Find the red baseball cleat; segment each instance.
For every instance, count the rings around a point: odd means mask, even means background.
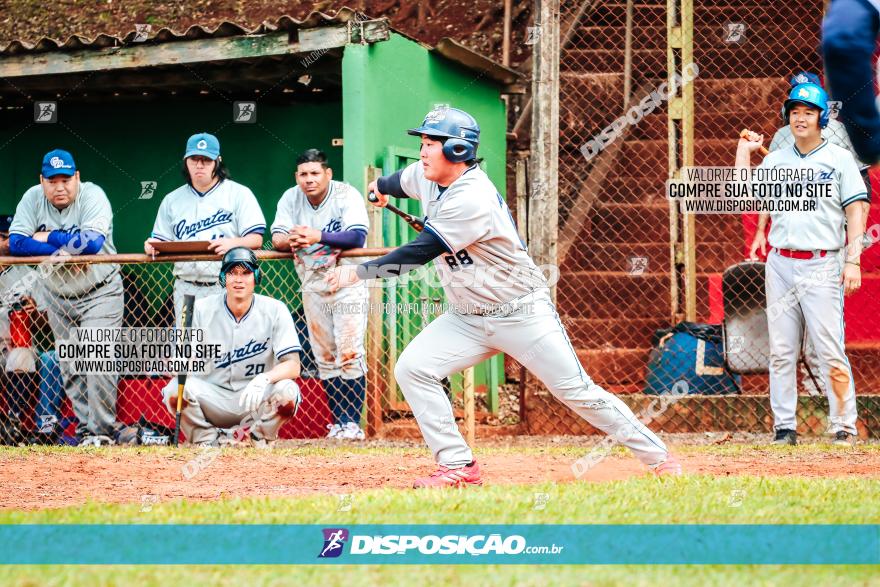
[[[659,477],[668,476],[677,476],[682,474],[682,466],[678,460],[670,454],[666,460],[653,468],[653,473]]]
[[[479,466],[475,460],[471,464],[461,468],[453,469],[440,465],[438,469],[428,477],[419,478],[414,481],[413,486],[415,488],[456,487],[471,485],[482,486],[482,481]]]

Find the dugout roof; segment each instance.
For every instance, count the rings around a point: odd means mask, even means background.
[[[215,92],[256,93],[282,86],[282,92],[273,92],[275,100],[308,99],[321,92],[338,92],[341,86],[340,63],[345,45],[374,43],[388,40],[392,34],[406,36],[391,28],[387,18],[373,19],[345,8],[332,17],[316,11],[301,21],[288,16],[249,29],[235,23],[224,22],[213,28],[195,25],[182,32],[164,28],[155,31],[150,28],[132,31],[122,38],[101,34],[92,39],[76,35],[62,41],[45,37],[32,43],[17,39],[0,48],[0,77],[9,81],[0,88],[0,104],[10,106],[35,99],[61,95],[70,100],[106,96],[149,96]],[[505,92],[523,92],[520,74],[493,61],[446,37],[433,47],[421,46],[502,86]]]

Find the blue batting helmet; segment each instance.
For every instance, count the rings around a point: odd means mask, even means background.
[[[826,92],[820,85],[813,83],[801,83],[792,88],[787,99],[784,103],[782,109],[782,113],[783,123],[787,125],[790,121],[790,112],[793,105],[802,104],[820,109],[819,124],[819,128],[825,128],[829,121],[830,115],[830,111],[828,107],[828,97]]]
[[[255,285],[259,285],[261,278],[261,272],[259,267],[257,258],[253,250],[245,247],[234,247],[227,252],[222,259],[219,281],[221,285],[225,287],[227,273],[232,270],[235,266],[240,265],[251,271],[254,275]]]
[[[455,163],[468,161],[476,158],[476,153],[479,142],[480,129],[476,120],[469,114],[459,109],[446,107],[441,107],[430,111],[425,117],[421,126],[407,130],[408,134],[418,136],[425,135],[444,139],[443,152],[447,160]]]

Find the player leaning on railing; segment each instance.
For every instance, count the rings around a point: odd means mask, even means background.
[[[223,255],[234,247],[261,248],[266,224],[260,207],[252,190],[228,178],[228,171],[220,153],[220,144],[216,136],[206,133],[192,135],[187,141],[182,170],[186,183],[165,196],[159,207],[151,235],[144,243],[144,252],[149,255],[155,255],[157,251],[153,245],[156,241],[209,241],[208,250],[218,255]],[[219,264],[215,262],[177,262],[174,268],[175,280],[173,290],[175,317],[179,321],[184,295],[193,294],[196,299],[221,292],[216,280]]]
[[[112,210],[105,192],[94,183],[81,181],[72,155],[67,151],[53,150],[43,158],[39,184],[27,190],[18,205],[10,229],[10,254],[18,256],[27,256],[116,254],[112,236]],[[50,265],[43,283],[48,292],[48,317],[56,342],[68,339],[74,327],[118,327],[122,325],[123,309],[123,287],[118,265],[108,263],[88,265]],[[116,425],[117,374],[79,374],[72,372],[70,363],[61,363],[66,393],[70,397],[78,422],[76,432],[81,444],[109,444]]]
[[[351,185],[332,179],[333,173],[323,152],[309,148],[297,158],[295,175],[296,185],[286,190],[277,204],[276,216],[271,227],[273,245],[276,250],[295,253],[295,267],[301,283],[303,307],[312,350],[334,422],[328,426],[328,438],[347,440],[362,440],[366,437],[360,425],[366,386],[366,366],[364,342],[367,318],[368,292],[364,286],[331,292],[323,278],[336,264],[354,264],[356,259],[339,258],[340,251],[364,246],[367,234],[368,218],[363,196]]]

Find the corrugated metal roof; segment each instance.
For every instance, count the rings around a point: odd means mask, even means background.
[[[266,34],[270,33],[344,24],[358,17],[363,20],[368,17],[348,8],[342,8],[332,16],[315,10],[302,20],[285,15],[272,22],[265,21],[255,28],[248,28],[232,22],[223,22],[212,29],[196,24],[181,32],[168,28],[143,31],[132,31],[120,38],[100,33],[93,39],[74,34],[65,41],[44,37],[33,43],[15,39],[0,50],[0,58],[52,52],[68,52],[86,50],[98,50],[117,47],[144,46],[203,39]],[[508,86],[516,83],[522,79],[522,74],[498,63],[449,38],[441,39],[435,48],[396,29],[392,29],[397,33],[434,51],[472,70],[480,71],[490,79]]]
[[[123,46],[156,44],[210,38],[263,34],[281,31],[287,31],[336,24],[342,24],[353,19],[357,13],[349,8],[342,8],[333,16],[318,12],[312,12],[302,21],[286,15],[279,18],[274,22],[265,22],[254,28],[247,28],[233,22],[223,22],[211,29],[196,24],[181,32],[166,28],[146,32],[132,31],[121,38],[99,33],[93,40],[76,34],[63,41],[44,37],[33,43],[20,40],[15,40],[7,44],[0,52],[0,57],[25,54],[58,51],[96,50]]]

